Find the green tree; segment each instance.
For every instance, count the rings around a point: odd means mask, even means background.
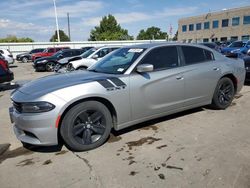
[[[13,43],[28,42],[34,42],[34,40],[30,38],[27,37],[25,38],[26,37],[18,38],[14,35],[7,35],[7,37],[5,38],[0,38],[0,43]]]
[[[121,27],[117,22],[114,16],[109,14],[108,16],[104,16],[100,22],[99,26],[93,27],[95,28],[91,30],[90,36],[88,40],[91,41],[95,41],[114,40],[133,40],[133,37],[128,34],[128,30],[121,28]]]
[[[59,30],[60,40],[61,42],[65,42],[70,41],[69,37],[67,36],[63,30]],[[50,42],[57,42],[58,41],[57,34],[57,29],[54,34],[50,39]]]
[[[177,41],[178,39],[178,30],[177,30],[174,37],[173,36],[173,41]]]
[[[137,40],[144,40],[159,39],[166,39],[168,38],[168,34],[165,32],[161,31],[161,29],[157,27],[151,26],[153,27],[150,27],[145,30],[144,29],[140,30],[140,31],[137,37]]]

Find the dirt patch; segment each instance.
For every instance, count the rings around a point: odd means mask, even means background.
[[[63,150],[54,154],[57,155],[62,155],[68,152],[69,151]]]
[[[121,136],[115,136],[112,134],[111,134],[108,141],[106,142],[111,143],[112,143],[120,141],[122,138]]]
[[[33,158],[29,158],[31,159],[26,159],[22,161],[21,161],[15,166],[21,166],[22,167],[32,165],[36,163],[33,161]]]
[[[151,130],[149,129],[156,131],[158,130],[158,127],[154,125],[150,125],[152,126],[148,126],[138,129],[141,130]]]
[[[14,158],[20,156],[27,155],[31,155],[33,152],[22,147],[18,147],[20,148],[13,149],[15,150],[7,151],[2,155],[0,157],[0,164],[7,159]]]
[[[165,175],[163,174],[158,174],[158,177],[163,180],[165,179]]]
[[[49,159],[50,160],[46,160],[43,164],[43,165],[47,165],[52,163],[53,162]]]
[[[160,149],[161,149],[165,147],[167,147],[166,143],[165,145],[162,145],[155,148]]]
[[[140,172],[132,171],[128,174],[131,176],[134,176]]]
[[[132,150],[134,146],[135,147],[142,146],[144,144],[148,144],[148,145],[152,144],[157,141],[162,140],[161,138],[147,137],[143,138],[142,138],[136,141],[126,142],[128,143],[126,143],[129,148],[129,150]]]

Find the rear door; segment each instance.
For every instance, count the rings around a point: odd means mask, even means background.
[[[183,59],[185,70],[183,77],[185,81],[185,94],[184,96],[186,101],[185,106],[202,103],[211,100],[216,86],[221,74],[221,69],[219,63],[215,61],[212,51],[204,49],[199,47],[191,46],[182,46],[181,49],[182,49]]]
[[[132,119],[135,120],[143,118],[152,116],[153,115],[165,113],[172,110],[182,107],[184,91],[184,81],[182,77],[182,67],[180,67],[180,61],[177,50],[176,46],[167,46],[163,47],[159,47],[151,50],[142,60],[139,64],[152,64],[154,67],[154,71],[145,73],[137,73],[135,70],[130,76],[130,91],[131,103]]]

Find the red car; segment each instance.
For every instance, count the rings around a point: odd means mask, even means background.
[[[52,48],[47,48],[42,52],[33,54],[31,58],[34,63],[34,60],[38,59],[38,58],[51,56],[57,52],[64,49],[71,49],[68,47],[56,47]]]
[[[5,60],[0,56],[0,83],[9,82],[13,80],[14,79],[14,75],[12,71],[10,71],[8,66],[8,62]]]

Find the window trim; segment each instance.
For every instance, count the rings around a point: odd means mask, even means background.
[[[148,51],[146,53],[135,66],[133,70],[133,71],[130,72],[133,73],[131,72],[136,72],[136,70],[137,66],[141,65],[143,61],[147,56],[149,53],[156,49],[164,48],[169,47],[175,47],[177,52],[178,62],[178,66],[171,68],[167,68],[155,69],[152,71],[150,72],[156,72],[166,70],[170,70],[181,67],[182,66],[181,61],[180,54],[178,49],[178,45],[168,45],[166,46],[160,46],[152,48]]]
[[[201,23],[196,23],[196,29],[197,31],[202,30],[202,23],[200,22]],[[197,27],[199,24],[200,28],[198,30],[197,28],[199,27]]]
[[[219,28],[219,20],[213,20],[212,23],[212,28],[215,29]],[[217,23],[217,27],[213,27],[216,25],[213,23]]]
[[[203,26],[204,24],[204,30],[209,30],[210,28],[210,22],[208,20],[207,22],[204,22]],[[206,29],[205,24],[208,24],[208,27]]]
[[[221,24],[221,26],[222,28],[229,27],[229,19],[227,17],[226,19],[222,19]],[[225,26],[223,26],[223,21],[227,21],[227,25]]]
[[[239,26],[240,24],[240,17],[233,17],[232,20],[232,26]],[[236,20],[237,18],[238,24],[235,25],[233,20]]]
[[[245,18],[247,18],[247,16],[250,20],[250,15],[244,15],[243,18],[243,25],[249,25],[250,23],[250,21],[247,22],[249,23],[246,23]]]
[[[203,48],[195,46],[183,45],[180,46],[180,51],[182,58],[182,66],[190,66],[194,65],[201,64],[208,62],[213,62],[215,61],[215,57],[213,52],[210,50]],[[203,53],[203,54],[205,58],[205,52],[204,50],[206,50],[210,52],[211,54],[212,52],[212,60],[208,60],[196,63],[188,64],[186,64],[186,62],[183,50],[182,51],[182,47],[191,47],[203,49]]]

